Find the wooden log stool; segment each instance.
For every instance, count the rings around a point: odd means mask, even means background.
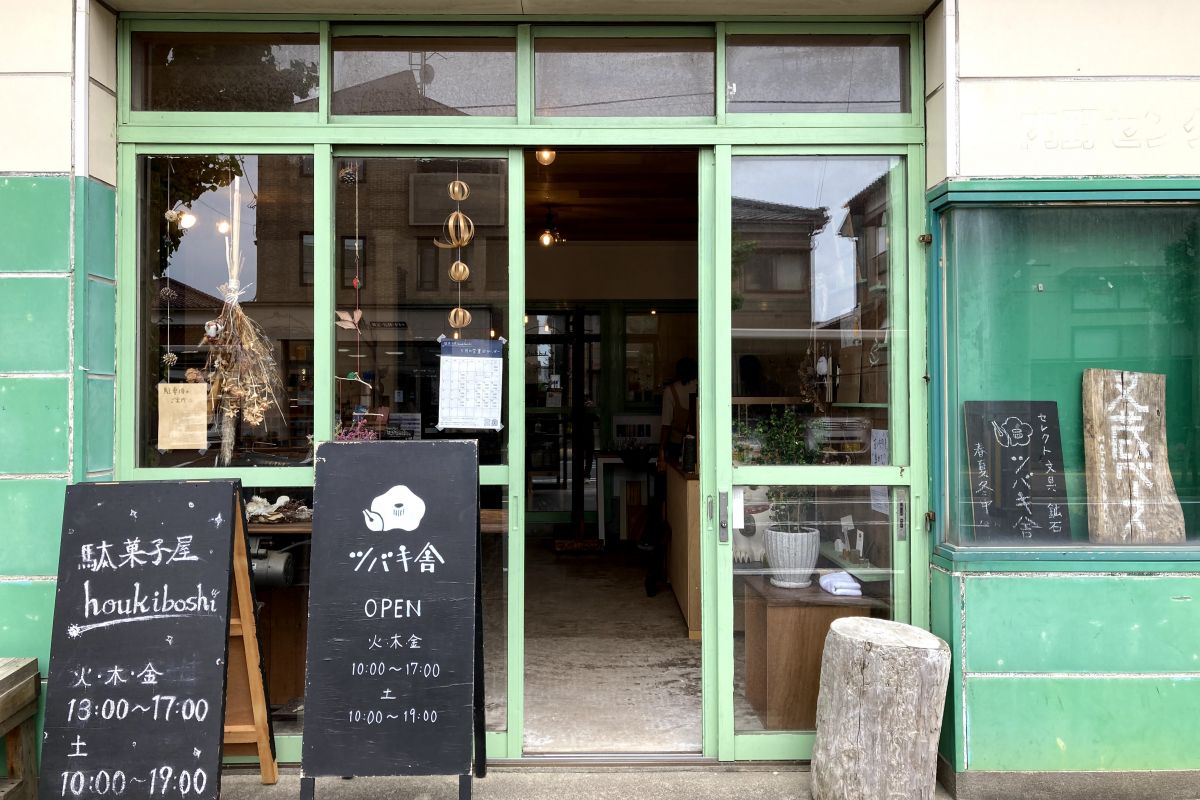
[[[816,735],[812,760],[812,796],[818,800],[931,800],[936,786],[936,756],[950,665],[949,646],[936,636],[910,625],[866,617],[847,617],[833,621],[825,641],[817,706]]]
[[[36,725],[37,703],[40,683],[36,658],[0,658],[0,736],[4,737],[7,760],[7,777],[0,777],[0,800],[38,800],[37,740]]]

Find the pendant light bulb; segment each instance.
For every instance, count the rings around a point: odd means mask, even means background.
[[[542,246],[548,247],[554,244],[555,240],[554,233],[548,229],[542,232],[539,237],[539,241]]]
[[[545,147],[535,150],[535,158],[542,166],[549,166],[556,160],[556,152],[552,149]]]
[[[197,223],[197,217],[189,211],[184,211],[179,218],[179,226],[183,229],[190,229]]]
[[[231,229],[230,223],[226,220],[222,220],[217,224],[217,229],[220,234],[225,235],[229,233]]]

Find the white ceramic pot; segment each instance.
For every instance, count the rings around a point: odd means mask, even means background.
[[[775,523],[767,528],[765,536],[766,554],[772,573],[770,584],[783,588],[805,588],[811,585],[811,577],[819,554],[820,536],[817,529],[789,523]]]

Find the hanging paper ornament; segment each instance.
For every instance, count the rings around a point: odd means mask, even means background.
[[[472,240],[474,233],[474,225],[471,219],[461,212],[456,210],[450,214],[443,226],[443,234],[445,241],[434,239],[434,245],[443,249],[451,249],[465,247]]]
[[[451,264],[449,271],[449,276],[453,282],[460,283],[466,281],[470,275],[470,270],[466,263],[460,260],[457,260]]]
[[[224,331],[225,325],[219,320],[211,320],[206,322],[204,327],[205,333],[209,338],[215,338]]]
[[[472,319],[470,312],[465,309],[460,307],[456,307],[449,312],[448,317],[449,324],[456,329],[466,328],[471,323]]]
[[[464,181],[456,179],[448,184],[447,190],[450,198],[457,202],[461,202],[467,199],[470,193],[470,186]]]

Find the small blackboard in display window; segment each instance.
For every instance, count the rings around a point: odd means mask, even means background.
[[[973,539],[975,544],[1016,545],[1071,541],[1071,531],[1065,478],[1062,472],[1062,445],[1057,403],[1050,401],[966,401],[964,405],[966,479],[970,504]]]

